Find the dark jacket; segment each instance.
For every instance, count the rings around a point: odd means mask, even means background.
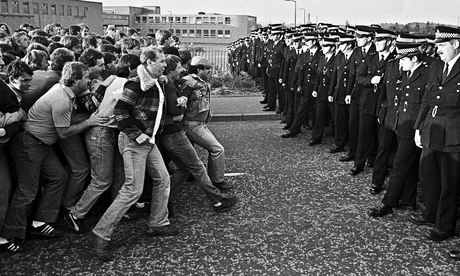
[[[348,86],[350,86],[350,77],[352,68],[353,58],[352,54],[348,60],[345,55],[346,54],[340,53],[336,55],[334,65],[334,69],[332,73],[331,83],[330,88],[329,95],[334,97],[334,103],[345,105],[345,97],[351,93],[351,89],[348,89]]]
[[[384,124],[385,128],[394,131],[396,128],[397,118],[396,118],[399,105],[400,101],[400,91],[402,84],[402,75],[400,71],[399,64],[399,60],[393,60],[388,62],[388,63],[382,83],[382,89],[380,93],[376,113],[378,117],[381,124]]]
[[[318,65],[313,91],[317,91],[317,100],[325,102],[328,102],[328,98],[329,94],[331,81],[334,68],[335,56],[336,55],[332,55],[326,63],[326,55],[321,55]]]

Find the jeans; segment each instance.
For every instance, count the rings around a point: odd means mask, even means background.
[[[4,224],[1,237],[10,238],[16,237],[24,239],[26,235],[27,221],[27,217],[31,212],[32,202],[36,197],[40,187],[43,194],[42,195],[36,211],[35,220],[46,222],[55,222],[58,216],[61,199],[65,188],[65,184],[67,180],[67,173],[60,162],[52,147],[44,144],[28,132],[18,132],[12,138],[10,142],[11,150],[18,178],[18,186],[13,195]],[[44,184],[40,186],[41,178]]]
[[[7,148],[5,143],[0,143],[0,234],[2,229],[4,221],[7,211],[11,194],[12,185],[12,181],[11,177],[9,164],[6,158],[5,149]]]
[[[93,233],[105,240],[110,240],[116,226],[127,211],[140,197],[143,189],[146,167],[153,181],[151,208],[149,222],[149,227],[156,227],[169,225],[167,205],[169,197],[170,187],[170,177],[157,146],[148,143],[140,145],[134,140],[130,139],[121,131],[118,142],[120,152],[123,157],[125,176],[125,181],[118,195],[93,229]]]
[[[99,198],[101,194],[111,187],[112,199],[115,199],[124,181],[124,173],[122,156],[119,151],[117,142],[118,138],[118,130],[116,129],[103,126],[95,126],[86,130],[85,137],[85,141],[87,149],[90,155],[91,173],[91,181],[89,185],[78,202],[72,210],[72,214],[79,219],[84,218]]]
[[[89,173],[90,169],[85,147],[81,138],[79,134],[77,134],[65,139],[58,140],[58,143],[64,154],[69,165],[70,169],[70,174],[62,200],[62,204],[65,208],[69,208],[74,207],[80,198],[83,189],[85,185],[86,179]]]
[[[171,185],[170,200],[174,199],[179,193],[181,191],[182,185],[186,180],[190,172],[198,182],[199,185],[213,205],[219,202],[223,199],[222,193],[212,183],[207,173],[204,165],[198,156],[195,149],[191,144],[184,131],[183,130],[178,132],[166,135],[161,135],[160,138],[162,148],[176,165],[177,165],[178,169],[171,177]]]
[[[224,182],[225,164],[225,159],[224,148],[217,140],[208,128],[204,122],[194,121],[185,121],[186,130],[186,134],[192,143],[196,144],[207,150],[209,152],[208,161],[208,175],[212,182],[217,183]]]

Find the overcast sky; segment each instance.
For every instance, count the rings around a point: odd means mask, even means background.
[[[344,25],[347,19],[352,25],[360,24],[389,23],[397,22],[401,24],[412,22],[431,22],[445,24],[457,25],[460,14],[460,0],[297,0],[297,24],[303,23],[304,13],[300,8],[306,9],[306,14],[311,13],[311,22],[323,22]],[[282,0],[138,0],[134,1],[118,0],[91,0],[101,2],[107,6],[111,5],[120,6],[130,4],[137,7],[153,5],[161,7],[161,12],[167,14],[169,10],[173,13],[195,14],[201,11],[206,12],[226,14],[239,14],[256,16],[258,23],[266,24],[271,23],[293,23],[295,3]]]

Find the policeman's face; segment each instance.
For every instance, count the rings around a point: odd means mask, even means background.
[[[382,39],[380,40],[376,40],[374,44],[375,44],[377,53],[378,52],[382,52],[386,50],[390,47],[391,43],[391,41],[386,39]]]
[[[339,48],[338,46],[339,52],[340,50],[343,54],[345,52],[347,47],[347,43],[343,43],[339,44]]]
[[[314,40],[306,40],[305,44],[309,50],[314,44]]]
[[[368,37],[362,36],[361,37],[357,37],[356,39],[357,45],[358,47],[362,47],[366,46],[370,43],[370,39]]]
[[[458,40],[452,40],[450,41],[438,43],[436,44],[438,49],[437,50],[438,56],[439,54],[440,59],[447,63],[448,62],[452,60],[456,55],[458,52],[460,41]]]
[[[401,58],[399,62],[400,66],[401,67],[403,71],[409,71],[416,65],[417,59],[416,57],[403,57],[405,58]]]
[[[328,45],[323,45],[321,49],[324,55],[325,55],[331,52],[333,48],[332,46]]]

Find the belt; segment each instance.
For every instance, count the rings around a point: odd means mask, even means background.
[[[440,108],[437,106],[435,106],[430,109],[430,110],[432,117],[448,115],[456,115],[460,114],[460,109],[458,108]]]

